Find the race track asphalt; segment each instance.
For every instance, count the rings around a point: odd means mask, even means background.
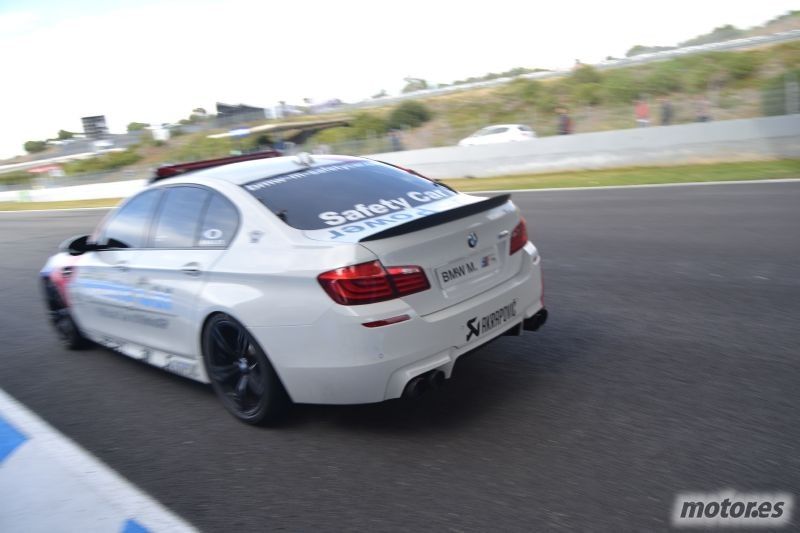
[[[104,212],[0,214],[0,347],[0,386],[106,463],[204,531],[408,531],[661,530],[668,528],[675,495],[685,491],[785,491],[800,494],[800,183],[762,184],[518,193],[512,195],[529,221],[530,235],[543,254],[549,323],[538,333],[500,339],[460,361],[447,387],[416,402],[401,401],[355,407],[297,406],[289,423],[278,429],[251,428],[235,421],[224,412],[209,389],[99,348],[71,354],[61,348],[45,319],[36,272],[63,237],[88,232]]]

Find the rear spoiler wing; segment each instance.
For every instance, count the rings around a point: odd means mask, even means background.
[[[511,194],[503,194],[496,196],[487,198],[483,200],[444,211],[425,216],[387,229],[364,237],[358,242],[365,242],[397,236],[436,226],[486,211],[505,204],[510,200]]]

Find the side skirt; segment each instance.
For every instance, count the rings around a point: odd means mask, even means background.
[[[89,331],[85,333],[91,340],[104,347],[113,350],[126,356],[189,379],[203,383],[210,383],[205,371],[204,367],[200,361],[182,356],[168,353],[153,349],[143,345],[111,338]]]

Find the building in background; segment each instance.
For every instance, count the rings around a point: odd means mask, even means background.
[[[246,122],[256,120],[262,120],[268,116],[265,108],[239,104],[234,105],[216,102],[217,122],[220,124],[228,124]]]
[[[82,117],[81,119],[84,131],[87,138],[95,140],[100,140],[106,138],[109,134],[105,116],[103,115],[98,116],[94,116]]]

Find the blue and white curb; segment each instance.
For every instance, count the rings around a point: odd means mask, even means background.
[[[130,533],[196,532],[197,530],[56,430],[0,389],[0,531],[7,533],[54,533],[65,532]]]

